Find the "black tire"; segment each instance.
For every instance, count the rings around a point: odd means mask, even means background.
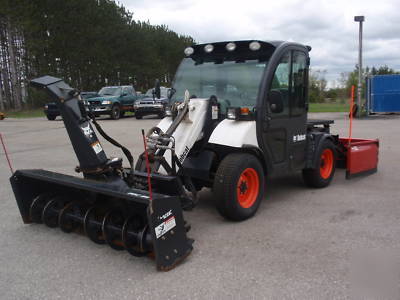
[[[230,220],[237,221],[241,221],[252,217],[256,212],[264,196],[264,171],[262,166],[258,159],[253,155],[242,153],[234,153],[226,156],[222,161],[219,166],[214,179],[213,191],[217,209],[222,216]],[[244,190],[242,196],[246,199],[239,199],[238,192],[239,185],[243,185]],[[252,173],[250,177],[243,176],[248,172]],[[247,182],[242,178],[248,178],[250,188],[248,187]],[[257,180],[258,184],[254,185]]]
[[[111,119],[116,120],[118,120],[119,119],[121,115],[121,111],[119,105],[117,105],[117,104],[113,106],[110,114]]]
[[[55,120],[56,118],[56,116],[52,115],[46,115],[47,119],[51,121]]]
[[[142,119],[143,117],[143,116],[137,113],[135,113],[136,120],[137,119]]]
[[[165,113],[163,112],[162,112],[158,114],[158,118],[161,119],[163,119],[165,117]]]
[[[325,140],[322,145],[322,146],[316,155],[318,160],[316,165],[319,167],[312,169],[303,169],[303,179],[307,186],[318,188],[322,188],[328,186],[332,180],[335,172],[337,155],[335,147],[331,140]],[[329,155],[331,157],[329,160]]]
[[[123,118],[125,115],[125,111],[120,111],[120,118]]]

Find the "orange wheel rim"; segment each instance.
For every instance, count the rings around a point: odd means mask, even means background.
[[[257,198],[259,191],[259,187],[260,183],[258,174],[256,170],[252,168],[246,168],[241,174],[238,181],[237,186],[237,199],[240,205],[244,208],[248,208],[252,206],[255,202]]]
[[[332,173],[334,161],[334,157],[333,153],[331,149],[326,149],[322,152],[321,157],[320,174],[323,179],[328,179]]]

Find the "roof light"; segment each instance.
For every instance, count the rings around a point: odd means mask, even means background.
[[[236,48],[236,44],[232,42],[231,42],[227,44],[226,43],[226,47],[227,51],[231,51],[230,52],[235,50]]]
[[[188,47],[184,50],[184,54],[187,56],[188,56],[192,55],[194,53],[194,49],[192,47]]]
[[[261,48],[261,44],[259,42],[255,41],[254,41],[250,43],[249,46],[250,50],[255,51],[259,50]]]
[[[214,50],[214,46],[212,44],[208,44],[204,47],[204,51],[207,53],[210,53]]]

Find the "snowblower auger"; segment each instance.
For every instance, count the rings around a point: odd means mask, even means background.
[[[32,85],[46,89],[58,104],[67,131],[80,164],[76,170],[83,173],[84,179],[43,170],[17,170],[10,179],[20,212],[24,223],[43,223],[50,227],[58,227],[65,232],[78,232],[86,234],[94,243],[107,244],[115,250],[126,250],[134,256],[154,255],[158,270],[170,270],[191,253],[193,240],[186,238],[187,227],[183,218],[180,198],[174,195],[170,196],[155,192],[150,194],[145,190],[135,188],[133,183],[133,159],[128,150],[107,136],[114,144],[120,146],[128,158],[131,168],[124,169],[120,158],[108,159],[98,140],[82,102],[77,91],[69,87],[63,80],[49,76],[45,76],[31,81]],[[173,185],[174,177],[150,174],[151,180],[168,182]]]

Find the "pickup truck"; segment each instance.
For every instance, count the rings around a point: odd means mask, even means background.
[[[156,98],[155,95],[154,88],[148,90],[144,96],[140,99],[136,100],[134,106],[136,119],[142,119],[143,116],[148,115],[158,115],[159,118],[163,118],[165,115],[166,106],[168,105],[169,101],[168,96],[168,92],[169,88],[165,87],[160,87],[160,99]]]
[[[134,103],[141,96],[138,96],[133,86],[108,86],[100,89],[98,93],[98,97],[87,99],[88,109],[91,112],[96,116],[105,115],[109,115],[112,119],[116,120],[124,116],[125,112],[134,112]]]
[[[49,102],[51,103],[47,103],[44,107],[44,112],[48,120],[52,121],[56,119],[56,117],[60,115],[60,112],[56,103],[54,102]],[[84,99],[84,101],[90,98],[99,96],[98,95],[97,92],[81,92],[80,94],[83,101]]]

